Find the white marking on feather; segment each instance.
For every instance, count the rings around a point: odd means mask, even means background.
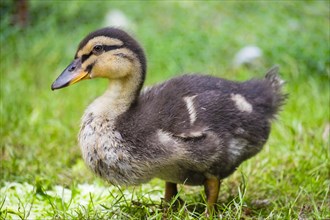
[[[144,87],[141,91],[141,94],[145,94],[149,92],[152,88],[151,86],[146,86],[148,87]]]
[[[164,145],[166,145],[177,144],[176,140],[171,136],[171,134],[160,129],[157,132],[158,140]]]
[[[251,113],[253,109],[252,105],[241,95],[239,94],[231,94],[231,98],[235,103],[236,106],[240,111],[245,112]]]
[[[230,153],[233,160],[237,160],[237,158],[241,156],[244,152],[244,148],[246,147],[248,142],[244,139],[231,139],[229,143],[229,147],[228,149]]]
[[[180,158],[187,154],[186,153],[185,149],[180,141],[176,138],[170,133],[162,130],[163,129],[158,129],[156,133],[157,136],[160,143],[164,145],[165,147],[164,149],[169,151],[172,155],[171,158],[168,158],[168,161],[174,161],[178,159],[176,158]]]
[[[178,135],[176,136],[183,138],[193,138],[202,137],[203,135],[203,131],[194,131],[186,133],[181,133]]]
[[[121,132],[115,131],[114,130],[114,135],[118,140],[122,141],[123,139],[120,133]]]
[[[193,101],[194,99],[197,95],[194,96],[186,97],[183,98],[186,103],[190,119],[190,123],[192,124],[196,121],[197,117],[197,113],[195,108],[194,105]]]
[[[279,77],[277,76],[278,83],[280,87],[284,85],[285,84],[285,80],[283,80]]]
[[[246,131],[242,128],[240,127],[236,129],[235,132],[237,134],[244,134],[245,132]]]

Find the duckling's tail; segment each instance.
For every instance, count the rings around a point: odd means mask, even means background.
[[[271,106],[272,111],[272,115],[275,119],[276,115],[276,114],[285,103],[286,99],[287,99],[288,95],[283,92],[282,89],[282,88],[285,83],[285,81],[280,78],[279,73],[279,67],[277,66],[275,66],[268,70],[265,76],[265,79],[269,84],[273,91],[272,101]]]

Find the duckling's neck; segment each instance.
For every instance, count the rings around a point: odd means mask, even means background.
[[[110,120],[115,118],[128,110],[129,108],[136,100],[140,91],[142,81],[132,75],[125,78],[117,79],[113,79],[109,80],[109,84],[107,89],[103,95],[99,97],[88,107],[87,111],[95,116],[103,116]]]

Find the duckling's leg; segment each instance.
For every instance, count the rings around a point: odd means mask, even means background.
[[[211,179],[206,179],[204,186],[205,191],[207,200],[207,207],[206,214],[208,215],[212,214],[214,210],[214,206],[217,201],[221,183],[221,180],[220,180],[216,178],[209,178]]]
[[[165,199],[164,197],[165,202],[169,204],[173,198],[175,198],[177,195],[178,194],[177,185],[176,183],[166,182],[165,193]],[[179,197],[175,200],[174,206],[180,206],[184,204],[184,201]]]
[[[177,184],[169,182],[166,182],[165,193],[165,202],[170,202],[172,198],[173,198],[177,195],[178,191],[177,188]]]

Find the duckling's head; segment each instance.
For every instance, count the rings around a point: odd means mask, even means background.
[[[84,79],[103,78],[108,78],[109,80],[124,79],[128,77],[132,77],[136,80],[139,80],[139,90],[142,86],[146,72],[146,59],[143,51],[138,42],[122,30],[115,28],[103,28],[89,34],[81,41],[79,45],[73,61],[62,73],[51,86],[52,90],[59,89],[71,85]]]

